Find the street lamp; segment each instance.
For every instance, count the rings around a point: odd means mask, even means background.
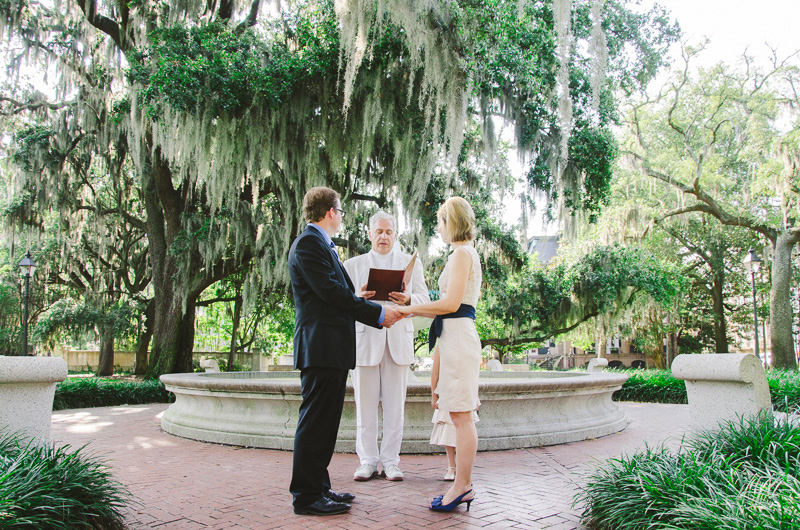
[[[29,250],[27,251],[24,258],[22,260],[18,265],[25,282],[24,307],[22,325],[22,355],[26,356],[28,352],[28,312],[29,290],[29,284],[30,278],[34,273],[37,267],[35,263],[31,258]]]
[[[754,275],[759,272],[762,260],[757,256],[753,248],[750,248],[747,256],[744,261],[744,264],[746,268],[751,275],[751,279],[753,302],[753,313],[755,337],[755,355],[760,358],[759,351],[758,328],[756,294],[755,280]]]

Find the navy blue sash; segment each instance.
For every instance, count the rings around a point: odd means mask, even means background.
[[[461,304],[456,312],[442,315],[437,315],[434,319],[430,327],[429,334],[429,351],[433,351],[436,341],[441,335],[443,328],[443,319],[454,318],[462,318],[467,317],[475,320],[476,316],[476,312],[475,307],[465,304]]]

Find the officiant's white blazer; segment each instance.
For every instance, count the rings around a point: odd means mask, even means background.
[[[388,336],[388,345],[392,360],[397,364],[406,365],[414,363],[414,350],[413,346],[414,328],[411,318],[404,318],[389,329],[376,329],[356,322],[356,366],[377,366],[383,357]],[[344,261],[344,265],[358,293],[367,282],[370,268],[385,268],[376,266],[372,257],[372,251]],[[418,255],[413,269],[410,288],[411,304],[422,304],[430,301],[428,289],[424,279],[422,263]],[[391,269],[405,269],[412,256],[401,251],[396,247],[391,251],[392,256]],[[386,305],[394,302],[376,301],[376,303]]]

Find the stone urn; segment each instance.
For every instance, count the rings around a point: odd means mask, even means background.
[[[7,432],[18,432],[26,437],[46,442],[50,439],[52,409],[56,384],[66,378],[68,371],[66,362],[62,357],[0,356],[0,430]]]

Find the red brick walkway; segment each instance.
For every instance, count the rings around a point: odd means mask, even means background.
[[[113,407],[60,411],[53,414],[52,430],[55,441],[77,447],[88,444],[87,451],[102,457],[113,469],[114,476],[131,490],[140,504],[131,507],[125,516],[130,528],[208,529],[403,528],[510,528],[567,530],[579,528],[579,510],[571,506],[584,472],[601,460],[663,441],[676,448],[690,420],[687,405],[662,405],[621,403],[630,425],[621,433],[589,441],[534,449],[478,453],[474,475],[476,499],[468,513],[461,506],[452,514],[439,514],[426,509],[431,497],[445,492],[448,483],[439,481],[446,468],[445,456],[405,455],[400,463],[407,480],[398,483],[377,479],[367,482],[353,482],[352,474],[358,464],[355,455],[335,454],[330,470],[335,491],[349,491],[357,495],[350,514],[320,518],[293,515],[289,491],[292,453],[288,452],[222,446],[182,439],[160,431],[160,415],[167,405]]]

